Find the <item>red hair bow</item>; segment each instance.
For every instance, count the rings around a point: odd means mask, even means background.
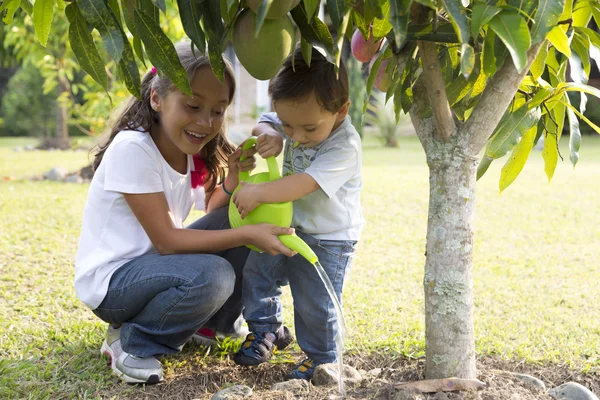
[[[193,158],[194,166],[194,170],[190,171],[191,177],[191,185],[193,189],[199,186],[203,186],[208,173],[204,159],[199,156],[201,155],[194,155]]]

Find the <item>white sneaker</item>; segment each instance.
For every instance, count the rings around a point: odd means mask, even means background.
[[[162,367],[159,361],[153,356],[145,358],[138,357],[130,354],[122,350],[120,340],[120,328],[114,328],[109,325],[106,338],[102,344],[101,353],[110,357],[111,368],[117,376],[121,377],[125,382],[132,383],[137,383],[154,384],[162,381]]]

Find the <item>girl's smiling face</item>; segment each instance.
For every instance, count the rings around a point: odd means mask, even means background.
[[[154,139],[166,160],[170,163],[169,159],[177,160],[182,154],[193,155],[199,153],[203,147],[220,133],[225,117],[225,112],[230,102],[231,84],[227,78],[223,83],[215,76],[209,66],[204,66],[197,69],[189,84],[193,93],[191,97],[176,89],[171,90],[162,98],[153,88],[151,92],[151,107],[160,114],[160,121],[152,133]]]

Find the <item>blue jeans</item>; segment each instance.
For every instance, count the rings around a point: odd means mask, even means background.
[[[282,292],[281,287],[289,283],[293,297],[295,330],[298,343],[303,351],[318,364],[334,362],[337,358],[335,340],[338,330],[337,317],[331,300],[313,265],[299,255],[289,258],[282,255],[272,256],[267,253],[251,252],[244,268],[243,287],[244,317],[247,321],[250,330],[255,333],[274,332],[283,324],[281,297]],[[341,241],[319,240],[310,235],[297,231],[296,233],[313,249],[334,287],[336,294],[340,300],[346,274],[350,269],[357,241]]]
[[[178,352],[180,348],[202,325],[227,332],[235,331],[243,321],[241,317],[242,306],[241,299],[242,270],[249,252],[248,248],[240,247],[219,252],[215,254],[176,254],[172,255],[148,254],[135,258],[118,269],[111,278],[107,294],[100,306],[93,311],[98,317],[107,322],[121,325],[121,345],[126,352],[141,357]],[[201,218],[188,227],[193,229],[216,230],[229,228],[226,206]]]

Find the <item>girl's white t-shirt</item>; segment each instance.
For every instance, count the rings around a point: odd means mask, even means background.
[[[128,205],[123,194],[136,194],[164,192],[174,225],[179,228],[184,228],[183,223],[195,202],[197,209],[204,209],[204,190],[201,186],[195,189],[191,187],[190,171],[194,168],[192,157],[188,155],[188,169],[186,174],[180,174],[171,167],[162,156],[149,134],[144,131],[120,131],[106,150],[102,161],[91,182],[84,210],[81,234],[76,257],[75,274],[75,288],[78,296],[89,308],[94,309],[100,305],[106,295],[111,277],[116,270],[129,261],[144,254],[156,252],[148,236]]]

